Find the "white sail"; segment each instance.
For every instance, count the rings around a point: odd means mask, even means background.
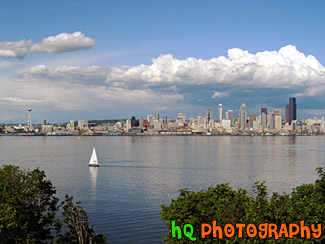
[[[96,151],[94,147],[93,150],[89,163],[89,166],[99,166],[99,162],[98,161]]]

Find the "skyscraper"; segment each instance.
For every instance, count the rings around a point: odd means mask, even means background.
[[[228,110],[227,113],[226,120],[230,120],[231,122],[231,126],[233,122],[233,110]]]
[[[267,127],[267,108],[261,108],[261,124],[263,129]]]
[[[274,122],[274,128],[278,131],[280,131],[282,126],[282,113],[281,109],[275,109],[273,110]]]
[[[223,109],[222,104],[219,104],[218,109],[218,117],[219,121],[222,121],[223,117]]]
[[[74,120],[70,120],[70,129],[72,130],[76,129],[74,127],[75,122],[74,124]]]
[[[153,115],[148,115],[147,118],[148,123],[149,121],[150,128],[153,127],[153,122],[154,118]]]
[[[139,125],[139,120],[136,120],[135,116],[132,116],[131,119],[131,126],[134,127],[138,127]]]
[[[163,124],[166,125],[167,125],[167,116],[163,116]]]
[[[239,116],[240,128],[244,128],[246,126],[247,112],[247,106],[243,103],[240,107]]]
[[[288,104],[287,106],[286,104],[285,111],[285,122],[290,124],[290,104]]]
[[[140,115],[139,122],[139,126],[140,128],[144,127],[144,118],[141,116]]]
[[[211,109],[207,109],[206,112],[206,120],[207,126],[209,124],[212,119],[212,113]]]
[[[252,129],[253,127],[253,121],[256,121],[256,114],[249,114],[249,128]]]
[[[290,125],[293,120],[297,120],[297,116],[296,103],[296,98],[294,97],[290,97],[289,101],[290,107],[290,118],[289,123]]]
[[[207,124],[209,124],[212,119],[212,113],[211,109],[207,109],[207,111],[205,111],[205,115]]]
[[[178,113],[178,119],[181,119],[182,120],[182,124],[184,124],[186,121],[186,114],[184,113]]]

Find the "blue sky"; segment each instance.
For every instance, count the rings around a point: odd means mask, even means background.
[[[25,122],[28,107],[33,107],[33,122],[38,123],[44,118],[51,122],[85,119],[125,118],[158,113],[175,119],[178,112],[185,112],[189,118],[204,114],[207,108],[213,109],[215,120],[217,104],[222,103],[225,109],[233,109],[236,115],[242,102],[247,104],[249,113],[259,113],[261,107],[284,108],[291,96],[296,96],[298,105],[298,119],[325,115],[324,93],[325,89],[325,55],[324,44],[325,34],[323,30],[325,2],[321,1],[2,1],[0,17],[0,117],[0,123]]]

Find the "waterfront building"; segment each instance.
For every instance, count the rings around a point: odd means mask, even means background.
[[[78,129],[81,130],[86,130],[84,131],[88,130],[89,127],[88,120],[78,120]]]
[[[44,128],[46,124],[46,119],[42,119],[41,128],[41,132],[44,132]]]
[[[153,125],[154,116],[153,115],[149,115],[147,116],[147,120],[149,123],[149,124],[150,129]]]
[[[204,116],[199,116],[198,115],[197,120],[198,127],[205,128],[206,128],[206,117]]]
[[[282,116],[274,116],[274,128],[275,128],[277,132],[281,130],[282,128]]]
[[[290,107],[290,113],[289,124],[291,124],[293,120],[297,120],[297,113],[296,102],[296,98],[294,97],[290,97],[289,101]]]
[[[166,125],[167,125],[167,116],[163,116],[163,124]]]
[[[291,123],[292,129],[294,132],[297,128],[297,120],[292,120]]]
[[[127,120],[126,121],[126,126],[125,127],[126,131],[128,131],[132,128],[131,124],[131,120],[129,119]]]
[[[267,117],[267,127],[271,129],[274,129],[274,116],[273,112],[270,112],[268,116]]]
[[[157,120],[153,120],[153,128],[156,130],[161,130],[162,128],[162,123],[161,122]]]
[[[48,125],[44,124],[46,125],[42,125],[42,133],[50,133],[54,131],[54,126],[52,125]]]
[[[182,119],[181,120],[183,124],[186,122],[186,117],[185,113],[178,113],[178,119]]]
[[[136,120],[135,116],[132,116],[131,119],[131,127],[139,127],[139,120]]]
[[[289,124],[290,122],[290,104],[288,104],[287,106],[286,104],[285,111],[285,122]]]
[[[223,119],[221,122],[222,127],[225,128],[230,128],[231,126],[231,121],[229,120]]]
[[[280,109],[274,109],[273,112],[274,123],[274,127],[277,131],[281,130],[282,126],[282,110]]]
[[[244,103],[240,106],[239,115],[239,125],[242,130],[245,126],[246,128],[247,112],[247,107]]]
[[[160,117],[159,114],[159,113],[156,113],[155,118],[158,122]]]
[[[218,120],[221,122],[223,118],[223,108],[222,104],[219,104],[218,109]]]
[[[144,127],[144,119],[141,115],[139,118],[139,126],[140,128]]]
[[[215,128],[215,125],[214,120],[210,120],[210,122],[206,125],[209,127],[206,127],[210,130]]]
[[[228,110],[226,113],[226,120],[230,120],[232,125],[233,123],[233,110]]]
[[[259,130],[261,125],[260,120],[255,120],[257,121],[253,121],[253,130],[255,131]]]
[[[69,126],[71,131],[72,129],[72,132],[75,128],[74,129],[75,124],[74,120],[70,120]]]
[[[281,116],[282,118],[282,110],[280,109],[273,109],[273,112],[274,116]]]
[[[212,122],[212,113],[211,109],[207,109],[206,112],[206,117],[205,115],[206,118],[206,122],[208,126],[211,120]]]
[[[267,108],[261,108],[261,124],[263,129],[267,127]]]
[[[252,129],[253,129],[254,125],[253,127],[253,122],[256,121],[256,114],[249,114],[249,128]]]

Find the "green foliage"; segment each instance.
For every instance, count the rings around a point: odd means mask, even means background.
[[[308,227],[312,224],[321,224],[325,221],[325,173],[323,168],[317,168],[320,178],[314,184],[302,185],[294,188],[290,195],[274,193],[268,198],[267,189],[264,182],[262,183],[257,182],[253,188],[254,196],[249,195],[247,191],[243,189],[234,190],[227,184],[222,184],[207,189],[209,190],[196,192],[185,189],[180,190],[180,197],[176,200],[172,200],[170,206],[162,205],[161,219],[166,222],[168,234],[163,240],[167,243],[275,243],[325,243],[325,236],[315,239],[312,235],[310,240],[303,239],[299,236],[295,236],[291,239],[283,237],[277,240],[273,238],[260,239],[258,235],[253,238],[247,236],[246,231],[243,231],[243,237],[238,239],[238,231],[234,237],[220,239],[214,238],[212,234],[201,239],[201,224],[206,223],[212,225],[212,221],[216,221],[216,225],[223,227],[230,222],[234,227],[238,223],[247,224],[251,223],[257,226],[264,223],[272,223],[276,224],[279,231],[281,223],[294,223],[299,224],[303,219]],[[197,241],[192,242],[189,238],[185,237],[183,229],[185,224],[191,224],[194,230],[193,235]],[[172,231],[171,226],[172,220],[183,231],[181,240],[172,235]],[[322,225],[322,234],[325,230],[325,226]]]
[[[49,180],[45,180],[45,172],[38,169],[32,170],[20,170],[18,166],[4,165],[0,169],[0,243],[8,243],[19,244],[23,243],[30,244],[53,243],[57,239],[58,243],[101,244],[106,242],[106,236],[101,234],[96,235],[93,229],[89,227],[88,217],[86,212],[82,208],[79,201],[75,207],[71,197],[66,196],[66,201],[60,205],[59,200],[55,195],[56,191]],[[63,205],[63,220],[58,220],[55,215]],[[53,236],[55,228],[57,236]],[[65,232],[62,234],[61,229]]]
[[[44,180],[45,176],[44,172],[37,169],[30,171],[21,171],[18,167],[5,165],[0,170],[0,240],[4,243],[47,243],[45,241],[52,240],[53,238],[51,231],[54,223],[55,213],[58,209],[58,198],[54,197],[55,190],[50,181]]]
[[[102,234],[96,235],[93,227],[89,227],[88,217],[87,213],[83,209],[79,200],[74,207],[73,201],[73,197],[66,195],[65,198],[65,202],[62,202],[63,206],[63,212],[62,214],[64,218],[57,226],[57,230],[59,239],[57,240],[58,244],[71,244],[75,243],[84,244],[103,244],[107,243],[106,240],[106,235]],[[61,234],[62,225],[67,231],[63,234]]]

